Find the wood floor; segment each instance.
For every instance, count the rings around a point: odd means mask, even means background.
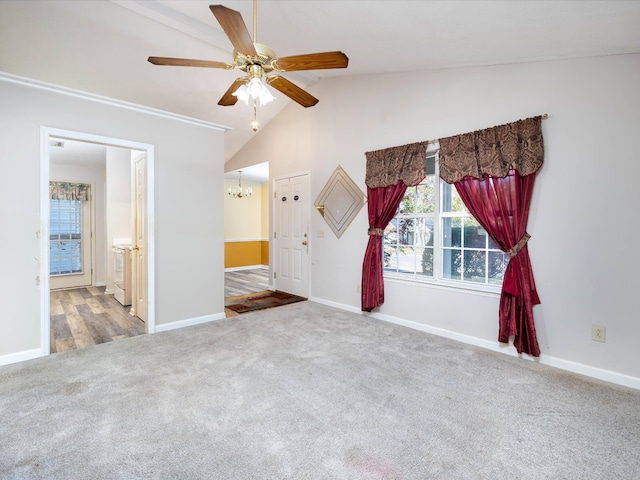
[[[225,272],[225,298],[234,297],[246,294],[259,292],[267,290],[269,285],[269,270],[265,268],[251,269]]]
[[[129,314],[130,307],[123,307],[113,296],[104,293],[104,287],[89,287],[77,289],[50,291],[50,353],[55,353],[144,334],[146,330],[144,322]],[[225,298],[234,297],[267,290],[269,283],[268,268],[225,272]]]
[[[144,334],[146,330],[144,322],[129,314],[130,307],[123,307],[113,296],[104,293],[104,287],[89,287],[77,289],[50,291],[50,322],[51,326],[50,341],[51,353],[55,353]]]

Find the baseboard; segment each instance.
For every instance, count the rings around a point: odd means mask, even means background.
[[[96,282],[95,285],[97,287],[99,287],[106,286],[106,282]]]
[[[192,318],[169,323],[167,324],[156,324],[155,329],[155,333],[159,333],[165,331],[173,330],[186,327],[191,326],[197,325],[214,321],[222,320],[226,318],[226,316],[224,312],[221,313]]]
[[[114,294],[114,290],[112,289],[105,289],[104,294]]]
[[[640,390],[640,378],[627,375],[616,372],[557,358],[549,355],[541,354],[538,358],[528,355],[518,354],[512,346],[495,341],[490,341],[427,325],[417,322],[379,313],[362,312],[359,308],[313,297],[308,300],[318,303],[387,322],[407,327],[416,330],[487,349],[499,353],[517,357],[574,373],[616,384]]]
[[[224,270],[225,272],[240,271],[244,270],[261,269],[269,269],[268,265],[254,265],[250,266],[233,267],[225,268]]]
[[[37,358],[42,356],[42,350],[39,348],[4,355],[0,356],[0,366],[20,362]]]

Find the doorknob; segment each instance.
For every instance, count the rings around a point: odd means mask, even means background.
[[[302,242],[302,245],[306,246],[308,243],[306,240]]]

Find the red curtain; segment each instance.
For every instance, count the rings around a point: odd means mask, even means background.
[[[419,142],[365,153],[367,161],[365,182],[368,194],[369,238],[363,262],[362,279],[362,311],[370,311],[384,302],[384,288],[382,258],[383,240],[384,229],[395,215],[408,186],[418,185],[425,177],[426,157],[427,142]]]
[[[504,276],[499,309],[499,341],[506,343],[514,335],[514,345],[519,353],[523,352],[536,356],[540,353],[534,326],[533,305],[540,303],[535,284],[527,246],[529,236],[526,231],[531,198],[536,172],[542,167],[544,160],[544,144],[541,126],[542,115],[506,124],[440,139],[439,146],[440,177],[445,181],[455,185],[466,206],[495,242],[510,258]]]
[[[532,193],[535,180],[535,172],[522,177],[512,168],[506,177],[495,177],[485,174],[482,179],[467,176],[454,184],[465,205],[498,246],[511,257],[506,269],[501,293],[499,315],[499,342],[508,343],[510,337],[514,336],[514,345],[518,352],[539,356],[540,352],[534,325],[533,305],[541,303],[536,290],[529,254],[526,243],[529,237],[526,230]]]
[[[397,184],[384,187],[373,188],[367,187],[368,197],[369,239],[363,262],[362,281],[362,311],[370,311],[384,302],[384,288],[382,258],[382,243],[384,230],[395,215],[399,205],[402,200],[407,188],[403,181],[399,181]]]

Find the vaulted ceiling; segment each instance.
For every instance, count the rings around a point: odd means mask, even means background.
[[[640,52],[640,1],[476,0],[459,1],[351,0],[257,0],[257,41],[269,45],[279,56],[341,50],[351,59],[347,69],[289,73],[282,76],[313,93],[313,85],[330,76],[363,76],[396,72],[538,61]],[[153,107],[231,127],[225,134],[225,157],[226,161],[255,135],[250,127],[252,108],[240,103],[230,107],[217,106],[217,101],[241,72],[201,68],[154,66],[147,62],[147,56],[181,57],[231,62],[233,47],[208,7],[216,1],[158,0],[66,1],[1,0],[0,5],[0,71]],[[262,127],[292,101],[275,91],[276,101],[258,110]],[[253,26],[253,1],[249,0],[222,1],[218,2],[241,13],[250,32]]]

